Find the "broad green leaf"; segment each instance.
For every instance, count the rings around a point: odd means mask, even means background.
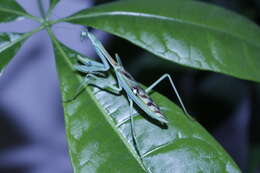
[[[32,31],[27,33],[23,33],[5,32],[0,32],[0,72],[3,70],[4,66],[8,64],[11,59],[13,58],[22,45],[26,39],[36,32],[37,32],[42,29],[43,29],[44,26],[41,26],[36,29]]]
[[[134,118],[134,128],[137,138],[138,147],[143,159],[139,158],[133,146],[129,120],[129,105],[125,94],[115,95],[95,87],[87,87],[78,97],[71,101],[67,102],[63,102],[65,116],[67,136],[70,154],[75,173],[122,173],[137,173],[141,172],[160,173],[184,172],[187,173],[208,172],[235,173],[240,172],[240,170],[220,145],[195,121],[188,119],[177,106],[163,96],[157,93],[152,94],[153,99],[162,107],[165,108],[165,114],[169,120],[169,125],[164,127],[160,126],[153,121],[148,119],[146,115],[139,110],[134,112],[136,114],[141,112],[142,116],[138,115]],[[81,81],[80,75],[71,68],[75,64],[78,53],[66,47],[57,41],[52,34],[53,45],[55,50],[56,64],[58,70],[63,100],[68,100],[74,96]],[[116,84],[113,76],[109,74],[107,78],[102,78],[99,82],[99,86],[109,83]]]
[[[35,32],[39,30],[39,28],[31,32],[25,34],[10,32],[0,32],[0,72],[1,72],[3,68],[11,59],[17,52],[26,38],[33,34]],[[0,24],[2,23],[14,21],[22,17],[27,17],[35,19],[37,19],[33,16],[32,16],[25,11],[24,10],[15,0],[5,0],[0,3]]]
[[[78,96],[76,100],[68,103],[64,103],[64,108],[66,128],[70,154],[75,173],[94,172],[92,173],[105,172],[131,172],[140,173],[144,171],[133,156],[133,149],[129,149],[130,145],[126,143],[122,140],[123,136],[118,132],[116,128],[111,125],[112,119],[108,116],[104,114],[104,110],[100,108],[101,105],[97,104],[95,99],[90,90],[88,92],[84,92]],[[72,69],[72,65],[75,61],[76,57],[78,54],[67,48],[54,40],[54,45],[56,60],[56,64],[60,79],[60,86],[64,100],[67,100],[73,97],[80,83],[80,81],[76,73]]]
[[[30,18],[34,18],[36,17],[32,16],[25,11],[15,0],[2,0],[0,4],[0,23],[4,22],[8,22],[13,21],[17,19],[25,16]]]
[[[256,81],[260,82],[260,47],[260,30],[258,26],[244,17],[219,7],[214,6],[195,1],[181,0],[165,0],[161,1],[151,0],[132,0],[112,3],[96,7],[83,10],[68,18],[65,18],[64,21],[91,26],[109,32],[126,39],[160,57],[180,64],[194,68],[218,72],[244,79]]]
[[[14,33],[9,33],[3,32],[5,33],[0,33],[0,71],[11,59],[17,52],[21,46],[27,36],[26,34]]]

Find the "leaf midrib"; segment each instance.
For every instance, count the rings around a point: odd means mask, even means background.
[[[0,7],[0,11],[7,12],[15,14],[19,16],[25,16],[29,18],[31,18],[35,20],[40,21],[40,19],[36,18],[36,17],[31,15],[27,13],[16,11],[17,10],[8,9]]]
[[[4,51],[17,43],[20,42],[29,37],[35,33],[43,29],[45,27],[41,26],[32,31],[24,34],[22,36],[18,38],[14,41],[2,47],[2,49],[0,49],[0,53]]]
[[[192,25],[210,30],[214,31],[215,32],[223,33],[240,40],[246,42],[248,42],[248,44],[251,44],[256,47],[260,48],[260,45],[256,44],[254,41],[250,40],[248,40],[238,35],[215,28],[211,27],[208,25],[201,24],[197,23],[194,23],[190,21],[187,21],[175,18],[158,15],[151,14],[145,13],[134,12],[122,11],[113,11],[109,12],[97,12],[89,14],[74,16],[62,19],[61,21],[67,21],[83,18],[87,18],[105,16],[113,16],[119,15],[144,17],[145,18],[152,18],[156,19],[172,21],[185,24]]]

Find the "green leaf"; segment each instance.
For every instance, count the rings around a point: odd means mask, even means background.
[[[57,2],[58,4],[60,0],[50,0],[50,2],[49,11],[51,11],[54,7],[55,9],[55,7],[57,4]]]
[[[89,90],[83,93],[74,101],[68,103],[64,103],[64,108],[66,128],[70,154],[75,173],[80,172],[91,172],[95,173],[102,172],[119,172],[132,172],[139,173],[143,172],[141,167],[131,153],[132,151],[125,146],[130,144],[124,144],[121,138],[123,138],[115,128],[111,126],[111,118],[105,115],[103,111],[99,106]],[[67,100],[71,98],[75,95],[77,89],[80,84],[80,80],[75,71],[72,70],[72,64],[74,64],[76,59],[77,53],[67,48],[54,40],[54,45],[56,60],[56,64],[60,79],[60,83],[63,99]]]
[[[39,28],[31,32],[25,34],[10,32],[0,32],[0,71],[1,73],[2,68],[6,65],[17,52],[26,38],[33,34],[33,33],[38,31],[40,27]],[[32,16],[25,11],[15,0],[5,0],[0,3],[0,23],[11,22],[17,20],[18,18],[27,17],[38,20],[36,17]]]
[[[0,72],[1,74],[1,70],[5,67],[4,66],[8,64],[9,62],[15,55],[22,45],[26,39],[36,32],[37,32],[44,28],[44,26],[41,26],[32,31],[27,33],[23,33],[7,32],[0,32]]]
[[[95,87],[87,87],[75,100],[68,102],[63,102],[65,116],[67,137],[68,141],[70,154],[75,173],[105,173],[113,173],[117,172],[132,173],[146,172],[155,173],[161,173],[184,172],[188,173],[203,172],[213,172],[230,173],[241,172],[227,153],[223,149],[198,123],[187,118],[177,106],[163,96],[157,93],[152,94],[153,99],[162,107],[166,109],[164,113],[169,120],[169,126],[163,128],[148,119],[142,111],[138,110],[143,116],[135,116],[134,124],[134,128],[137,138],[138,147],[143,158],[138,157],[132,142],[129,119],[129,104],[124,94],[118,95],[114,95],[108,92]],[[53,41],[53,45],[55,50],[56,64],[58,70],[63,100],[68,100],[74,96],[81,81],[80,75],[72,69],[72,65],[76,63],[76,57],[78,53],[66,47],[57,41],[50,32]],[[107,78],[100,80],[100,85],[106,83],[116,84],[113,76],[109,74]]]
[[[27,36],[26,34],[14,33],[9,33],[3,32],[5,33],[0,33],[0,71],[11,59],[17,52],[21,46]]]
[[[159,2],[154,0],[145,0],[139,1],[132,0],[112,3],[80,11],[74,15],[63,20],[74,23],[91,26],[114,34],[126,39],[160,57],[180,64],[194,68],[218,72],[244,79],[256,81],[260,82],[260,47],[260,30],[258,26],[244,17],[219,7],[214,6],[195,1],[181,0],[164,0]]]
[[[35,30],[24,34],[12,32],[0,32],[0,75],[3,68],[11,59],[17,52],[21,46],[24,41],[35,32],[39,31],[43,27],[40,27]],[[0,23],[11,22],[17,20],[18,18],[27,17],[38,20],[36,17],[32,16],[25,11],[24,10],[19,4],[17,4],[15,0],[5,0],[0,3]]]
[[[0,4],[0,23],[3,22],[8,22],[16,20],[24,16],[35,19],[35,17],[29,14],[14,0],[2,0]]]

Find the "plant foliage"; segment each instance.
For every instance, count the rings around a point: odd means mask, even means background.
[[[64,21],[94,27],[122,37],[152,53],[171,62],[181,64],[193,68],[218,72],[244,79],[260,82],[260,63],[258,55],[260,54],[260,28],[245,18],[221,8],[194,1],[184,0],[165,0],[161,2],[156,1],[138,0],[117,2],[83,10],[71,16],[54,21],[38,18],[29,14],[13,0],[6,0],[0,3],[0,23],[11,22],[25,17],[42,23],[40,27],[28,33],[14,33],[8,32],[0,33],[0,69],[3,69],[14,56],[26,39],[34,33],[43,29],[47,30],[52,40],[63,100],[67,100],[73,97],[82,80],[81,75],[75,72],[72,67],[76,62],[76,57],[79,53],[67,47],[57,40],[51,29],[52,25]],[[78,97],[71,101],[62,103],[64,107],[67,135],[71,159],[75,172],[126,172],[149,172],[153,173],[168,172],[223,172],[232,173],[240,171],[234,162],[219,144],[197,122],[186,117],[182,111],[173,103],[155,91],[152,95],[153,99],[162,107],[167,109],[163,112],[169,120],[168,126],[161,126],[149,118],[139,109],[135,109],[136,115],[134,121],[138,147],[142,158],[137,154],[132,141],[129,120],[129,106],[125,93],[114,95],[107,91],[93,86],[88,86],[85,91],[80,93]],[[99,87],[108,83],[116,84],[112,70],[99,83]],[[49,16],[59,0],[50,0]]]

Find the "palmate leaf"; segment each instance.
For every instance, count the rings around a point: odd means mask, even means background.
[[[91,26],[111,33],[126,39],[137,45],[162,58],[187,66],[194,68],[218,72],[244,79],[260,82],[260,50],[260,28],[255,24],[243,17],[218,7],[195,1],[183,0],[164,0],[159,2],[155,0],[133,0],[131,1],[121,1],[83,10],[63,20],[74,23]]]
[[[66,128],[70,154],[75,173],[111,173],[121,172],[128,173],[137,173],[141,172],[160,173],[184,172],[188,173],[207,172],[214,172],[229,173],[240,172],[239,168],[235,164],[230,157],[223,149],[198,123],[187,118],[179,108],[173,103],[160,94],[156,93],[152,95],[154,100],[162,107],[166,109],[164,113],[169,120],[169,124],[167,128],[163,128],[157,125],[152,121],[148,119],[146,115],[139,110],[137,112],[143,115],[135,116],[134,127],[137,138],[138,147],[143,158],[141,159],[136,152],[132,144],[132,137],[130,132],[129,113],[129,105],[124,93],[117,95],[108,92],[94,87],[86,87],[86,90],[80,93],[78,97],[71,101],[63,102],[65,116]],[[78,53],[68,48],[57,41],[50,31],[49,32],[52,38],[55,52],[56,64],[58,70],[63,100],[68,100],[74,96],[81,81],[80,75],[72,69],[72,65],[76,63],[76,57]],[[109,74],[107,77],[100,80],[99,86],[105,83],[116,84],[113,76]]]
[[[0,6],[0,23],[14,21],[19,18],[24,17],[32,18],[35,19],[35,17],[29,14],[14,0],[3,0],[5,1],[1,1]]]
[[[31,32],[23,34],[19,33],[9,32],[0,32],[0,73],[3,68],[12,58],[17,52],[21,46],[24,41],[31,35],[35,32],[36,32],[41,29],[37,29]],[[25,17],[34,18],[34,17],[27,13],[22,9],[19,4],[17,4],[15,0],[5,0],[0,3],[0,23],[11,22],[17,20],[18,18]]]
[[[133,147],[129,121],[129,106],[124,94],[118,96],[94,87],[87,87],[85,92],[81,93],[75,100],[68,102],[64,102],[66,126],[71,156],[75,172],[153,172],[184,172],[240,172],[237,166],[222,148],[197,122],[189,120],[176,105],[157,93],[152,94],[154,99],[160,106],[167,108],[164,114],[169,118],[169,125],[166,129],[158,126],[139,110],[137,111],[140,115],[135,117],[135,130],[137,137],[138,147],[143,158],[140,158]],[[77,53],[67,48],[61,44],[52,36],[56,59],[57,68],[60,76],[62,94],[65,101],[74,96],[81,80],[80,76],[76,72],[72,70],[72,64],[76,63],[76,57]],[[43,25],[34,31],[24,34],[6,32],[0,34],[0,68],[4,67],[14,55],[27,37],[51,24],[46,21]],[[28,14],[14,1],[10,0],[5,0],[0,5],[0,22],[10,22],[22,17],[36,18]],[[108,83],[115,84],[116,82],[111,74],[106,78],[100,80],[99,86]],[[53,8],[58,1],[51,1],[51,6]]]

